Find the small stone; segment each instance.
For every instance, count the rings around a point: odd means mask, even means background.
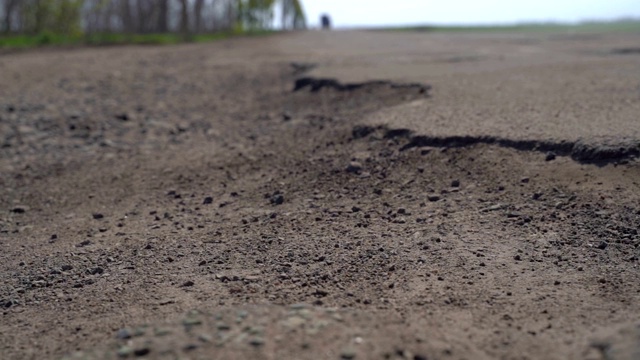
[[[102,274],[104,273],[104,269],[100,267],[96,267],[94,268],[88,270],[88,271],[90,275],[97,275]]]
[[[76,247],[84,247],[90,245],[91,245],[91,241],[90,240],[86,240],[84,241],[83,241],[77,244]]]
[[[265,343],[264,339],[260,337],[255,337],[251,339],[249,343],[253,346],[255,347],[259,347],[264,345]]]
[[[521,183],[529,183],[530,179],[528,177],[524,177],[520,179]]]
[[[212,197],[209,196],[204,198],[203,203],[205,205],[212,204],[213,202],[213,197]]]
[[[547,153],[545,157],[545,161],[551,161],[555,160],[557,155],[553,152],[547,152]]]
[[[458,180],[453,180],[451,183],[451,187],[458,188],[460,185],[460,181]]]
[[[288,112],[284,111],[282,115],[283,121],[290,121],[292,119],[292,115]]]
[[[270,200],[271,204],[276,205],[280,205],[284,203],[284,196],[281,194],[274,194],[271,198]]]
[[[127,329],[121,329],[117,332],[116,337],[116,338],[121,340],[130,339],[132,336],[131,332]]]
[[[432,194],[433,195],[428,195],[427,198],[430,202],[436,202],[440,200],[441,198],[440,196]]]
[[[195,350],[199,347],[199,345],[191,343],[184,346],[183,349],[186,353],[187,352]]]
[[[203,324],[201,323],[203,322],[199,319],[194,317],[188,317],[183,320],[183,325],[189,327],[199,325]]]
[[[121,346],[117,351],[117,355],[120,357],[127,357],[133,353],[133,349],[131,347],[127,346]]]
[[[61,268],[62,271],[68,271],[73,269],[73,266],[66,264],[64,265],[62,265]]]
[[[185,282],[182,285],[182,287],[190,287],[195,285],[195,283],[193,281],[189,280]]]
[[[151,352],[150,348],[146,347],[142,347],[134,350],[134,355],[137,357],[142,357],[147,355]]]
[[[357,352],[352,348],[345,348],[341,353],[340,358],[346,360],[351,360],[356,358],[357,354]]]
[[[130,120],[130,117],[128,113],[120,113],[122,114],[118,114],[114,117],[118,120],[123,121],[125,122]]]
[[[558,280],[555,280],[554,283],[555,286],[557,286],[561,284],[562,283]]]
[[[100,213],[95,213],[93,214],[92,215],[93,219],[100,220],[98,219],[103,219],[104,217],[104,215]]]
[[[361,164],[359,162],[353,161],[347,166],[346,171],[349,173],[359,173],[361,172],[363,168]]]
[[[608,243],[606,241],[602,241],[598,244],[597,248],[601,250],[605,250],[608,246]]]
[[[225,323],[221,323],[223,322],[216,324],[217,329],[221,331],[227,331],[231,330],[231,326]]]
[[[522,259],[520,255],[515,255],[514,258],[514,260],[519,261],[523,260]]]

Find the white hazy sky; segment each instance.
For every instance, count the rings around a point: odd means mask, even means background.
[[[502,24],[506,23],[551,21],[574,22],[584,20],[605,20],[626,17],[640,17],[640,0],[483,0],[340,0],[302,0],[311,26],[318,25],[320,13],[329,13],[336,27],[383,25],[439,24]]]

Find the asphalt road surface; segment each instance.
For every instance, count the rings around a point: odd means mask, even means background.
[[[33,50],[0,55],[0,359],[105,359],[128,358],[191,359],[640,359],[640,45],[637,34],[438,34],[423,32],[353,32],[296,33],[171,47],[119,47]]]

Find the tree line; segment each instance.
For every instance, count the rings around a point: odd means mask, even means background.
[[[223,31],[265,30],[274,28],[276,24],[283,29],[301,29],[306,27],[305,15],[300,0],[0,0],[0,31],[6,34],[40,34],[46,32],[68,35],[74,35],[96,33],[117,33],[134,34],[157,33],[179,33],[194,34]]]

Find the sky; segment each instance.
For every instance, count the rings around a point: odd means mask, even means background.
[[[525,22],[576,22],[586,20],[611,20],[627,17],[640,18],[640,0],[483,0],[365,0],[302,0],[310,25],[317,26],[321,14],[328,13],[332,18],[334,26],[342,27],[436,24],[445,25],[511,24]]]

